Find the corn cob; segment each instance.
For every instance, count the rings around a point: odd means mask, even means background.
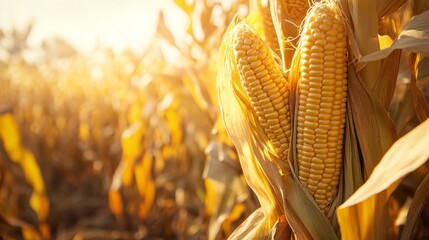
[[[286,11],[289,16],[295,21],[295,23],[299,24],[304,18],[305,17],[308,10],[309,6],[308,0],[285,0],[284,3],[286,7]]]
[[[280,159],[286,159],[288,154],[290,131],[290,118],[288,102],[289,92],[287,83],[283,74],[276,62],[270,49],[250,26],[245,23],[239,23],[236,27],[233,37],[234,50],[234,54],[240,76],[241,83],[250,100],[251,105],[255,112],[258,120],[268,138],[274,147],[276,152]]]
[[[279,56],[281,56],[279,42],[277,36],[272,19],[271,14],[271,12],[269,2],[266,3],[268,4],[263,5],[261,4],[260,8],[262,21],[263,32],[266,40],[271,49]]]
[[[345,29],[339,16],[332,6],[325,3],[315,5],[307,17],[301,38],[300,48],[301,50],[298,89],[299,96],[297,122],[297,139],[298,175],[301,182],[309,191],[322,211],[326,213],[331,202],[336,195],[342,161],[342,145],[345,119],[347,86],[347,42]]]

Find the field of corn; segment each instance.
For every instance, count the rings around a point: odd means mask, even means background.
[[[30,47],[28,42],[33,26],[8,30],[0,29],[0,239],[324,239],[429,239],[429,79],[429,2],[425,0],[247,0],[222,1],[209,0],[171,0],[190,20],[183,39],[175,36],[165,22],[172,17],[160,10],[155,33],[144,53],[125,50],[118,52],[102,45],[83,53],[61,38],[46,39],[39,47]]]

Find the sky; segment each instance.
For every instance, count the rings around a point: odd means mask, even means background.
[[[187,23],[187,17],[175,7],[171,0],[0,0],[0,28],[7,29],[14,27],[21,28],[33,20],[35,24],[29,40],[31,45],[36,46],[49,37],[59,36],[65,39],[80,51],[88,51],[94,48],[98,41],[119,51],[129,46],[137,52],[142,52],[154,33],[158,17],[159,10],[165,11],[165,16],[171,16],[166,19],[166,23],[174,34],[181,34]]]

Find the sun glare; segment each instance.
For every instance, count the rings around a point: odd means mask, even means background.
[[[0,28],[5,29],[25,26],[31,22],[35,23],[29,41],[30,45],[38,47],[46,38],[57,37],[63,38],[79,50],[88,51],[99,45],[110,47],[117,52],[129,48],[137,52],[142,52],[149,43],[156,30],[159,11],[163,11],[166,16],[175,16],[165,20],[174,34],[179,34],[183,31],[187,20],[185,14],[176,13],[179,11],[171,1],[162,0],[158,1],[146,1],[128,0],[124,1],[114,0],[97,1],[77,0],[72,1],[66,0],[48,0],[42,1],[20,0],[0,0]]]

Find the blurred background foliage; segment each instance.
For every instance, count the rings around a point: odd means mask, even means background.
[[[46,39],[39,47],[29,47],[28,40],[35,22],[24,28],[0,31],[0,239],[187,239],[226,238],[257,206],[257,202],[244,180],[234,148],[228,139],[219,115],[216,87],[216,59],[220,42],[226,27],[236,12],[246,14],[247,1],[234,1],[226,5],[218,1],[200,0],[191,1],[175,0],[174,2],[190,19],[185,39],[176,39],[166,25],[164,13],[160,12],[155,36],[142,54],[127,50],[116,52],[101,44],[90,52],[81,52],[61,38]]]

